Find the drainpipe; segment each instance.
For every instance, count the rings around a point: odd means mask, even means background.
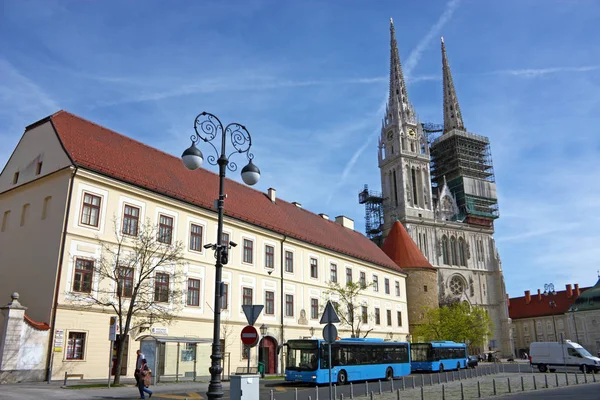
[[[46,377],[47,383],[50,383],[52,374],[53,362],[53,346],[56,318],[56,313],[58,302],[59,293],[62,273],[63,261],[70,210],[72,193],[74,182],[74,178],[77,171],[77,167],[74,167],[71,174],[67,197],[67,204],[63,226],[63,230],[61,239],[60,252],[58,262],[58,268],[55,286],[54,300],[53,301],[50,329],[50,336],[48,344],[46,367]]]
[[[281,349],[284,342],[285,344],[284,333],[284,314],[285,310],[284,285],[284,270],[285,258],[284,243],[288,236],[284,235],[281,242],[280,251],[280,300],[281,307],[280,308],[281,332],[281,342],[278,347]],[[283,373],[283,350],[280,356],[280,361],[279,365],[280,373]]]

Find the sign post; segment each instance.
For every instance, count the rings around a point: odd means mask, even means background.
[[[337,329],[333,323],[339,323],[340,321],[331,301],[328,301],[327,303],[320,321],[320,324],[326,324],[323,330],[323,336],[328,345],[328,358],[329,380],[329,399],[334,400],[333,394],[332,381],[332,355],[331,344],[336,341],[337,335]]]
[[[109,328],[109,340],[110,344],[109,351],[108,376],[108,388],[110,388],[111,373],[112,367],[113,349],[118,329],[118,321],[117,317],[113,316],[114,317],[110,317]]]
[[[258,332],[254,326],[248,325],[242,329],[241,334],[241,339],[242,343],[250,348],[255,346],[258,342],[259,337]],[[250,363],[250,351],[248,351],[247,373],[249,373]]]

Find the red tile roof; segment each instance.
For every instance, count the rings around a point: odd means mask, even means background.
[[[509,299],[509,317],[512,319],[529,318],[563,314],[568,312],[569,308],[575,301],[578,297],[573,290],[570,297],[568,290],[556,291],[555,295],[546,296],[542,293],[530,294],[530,301],[527,305],[527,296],[518,297]],[[553,307],[550,306],[550,301],[554,301],[557,306]],[[590,288],[580,288],[580,294]]]
[[[213,203],[218,194],[218,175],[202,168],[195,171],[189,171],[184,167],[180,158],[170,155],[65,111],[62,110],[29,127],[51,120],[65,149],[76,165],[155,192],[210,210],[214,211]],[[228,195],[225,204],[226,215],[275,232],[388,268],[400,270],[375,244],[362,234],[280,199],[273,204],[265,194],[232,180],[226,180],[225,191]]]
[[[417,268],[429,268],[435,271],[435,268],[431,265],[410,236],[402,224],[397,220],[393,225],[381,249],[402,269]]]

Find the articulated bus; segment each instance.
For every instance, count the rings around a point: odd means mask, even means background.
[[[358,338],[354,339],[339,339],[331,345],[332,353],[332,382],[336,382],[341,385],[351,381],[383,379],[410,375],[410,348],[408,342],[395,342],[376,339]],[[325,341],[318,339],[299,339],[286,342],[287,352],[285,374],[285,380],[290,381],[321,384],[329,382],[328,355],[328,346]]]
[[[451,370],[465,368],[467,367],[467,359],[468,357],[466,344],[462,343],[458,343],[451,341],[434,341],[425,343],[411,343],[411,371],[437,371],[442,372],[446,370]]]

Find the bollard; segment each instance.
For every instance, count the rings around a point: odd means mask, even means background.
[[[545,382],[545,387],[547,390],[548,386],[548,381],[546,373],[544,376],[545,380],[544,378]]]
[[[316,386],[315,387],[315,400],[319,400],[319,394],[318,389],[319,389],[318,385]]]
[[[430,377],[429,381],[430,379],[430,385],[431,387],[433,383],[432,380],[433,382],[432,374],[429,375]]]
[[[412,389],[415,389],[415,379],[413,376],[412,383]]]
[[[442,400],[445,400],[445,386],[446,385],[442,384]]]
[[[334,395],[333,396],[334,399],[337,398],[337,385],[335,384],[333,384]]]
[[[461,381],[460,385],[461,391],[461,400],[464,400],[464,395],[463,384]]]
[[[523,392],[524,390],[524,381],[523,376],[520,377],[521,379],[520,378],[521,382],[521,388]]]
[[[537,385],[535,375],[532,374],[533,382],[534,390],[537,390]]]
[[[341,393],[340,398],[342,400],[344,400],[344,396],[343,393]]]
[[[566,386],[569,386],[568,374],[565,372]]]
[[[424,386],[425,385],[424,380],[424,376],[425,375],[421,374],[421,379],[422,383],[421,386]]]
[[[459,369],[457,370],[458,376],[458,380],[461,381],[461,370]]]
[[[370,400],[373,400],[374,393],[372,390],[370,393]]]
[[[578,377],[578,373],[573,374],[575,375],[575,383],[578,384],[579,384]]]
[[[391,393],[395,392],[394,391],[394,379],[391,379],[390,384],[391,382]]]
[[[556,387],[559,387],[559,382],[557,373],[555,373],[556,385]]]
[[[383,394],[382,393],[382,385],[381,380],[378,381],[379,385],[379,395]]]
[[[308,400],[312,400],[311,396],[308,396]]]
[[[449,373],[445,372],[445,383],[448,383],[448,374]]]
[[[512,391],[510,381],[510,377],[507,378],[508,386],[508,393],[511,393]]]
[[[586,383],[588,383],[587,380],[587,376],[585,367],[583,371],[584,379],[584,383],[588,384]]]
[[[351,400],[355,399],[354,398],[354,395],[353,386],[352,382],[350,382],[350,394]]]
[[[369,394],[368,382],[365,382],[365,388],[366,392],[365,396],[368,396]]]
[[[521,373],[521,365],[522,364],[518,363],[518,372]]]
[[[397,400],[400,400],[400,389],[398,389],[397,392]]]
[[[295,392],[294,399],[297,400],[298,400],[298,390],[299,389],[295,388]]]
[[[493,395],[495,396],[497,393],[496,388],[495,377],[493,380]]]
[[[406,379],[402,378],[402,389],[404,392],[405,388],[405,380]]]
[[[593,375],[592,373],[593,381],[595,384],[596,382],[596,373],[594,373]]]
[[[270,399],[273,400],[274,400],[274,395],[273,390],[270,390]]]
[[[424,386],[421,386],[421,400],[424,400]]]

